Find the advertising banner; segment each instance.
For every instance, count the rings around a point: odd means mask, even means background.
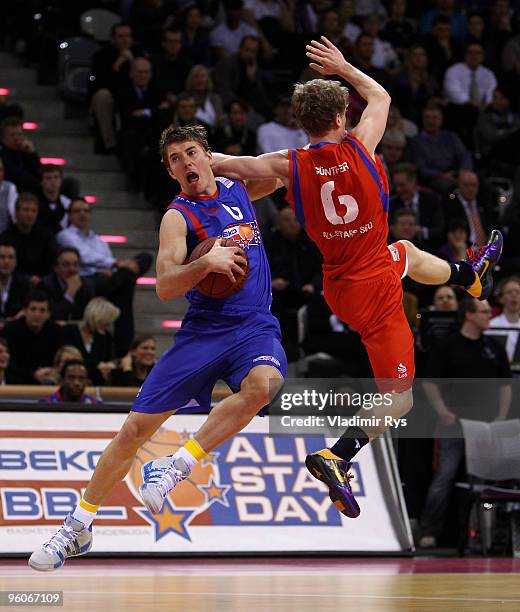
[[[151,459],[174,453],[199,427],[206,417],[188,415],[171,418],[139,451],[128,475],[107,498],[95,521],[93,553],[176,553],[335,552],[395,552],[411,548],[409,534],[388,442],[384,439],[362,450],[353,466],[354,479],[352,485],[361,509],[361,516],[354,520],[342,516],[329,500],[327,487],[310,475],[304,465],[306,454],[328,445],[324,436],[270,436],[268,418],[257,418],[242,432],[224,444],[193,468],[191,475],[173,491],[160,514],[153,515],[143,506],[139,493],[142,465]],[[103,450],[124,422],[125,415],[100,413],[20,412],[3,412],[0,433],[0,553],[30,553],[51,535],[77,503]]]

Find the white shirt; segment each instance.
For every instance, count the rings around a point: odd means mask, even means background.
[[[212,30],[210,36],[210,43],[212,47],[221,47],[225,49],[226,53],[230,55],[238,52],[242,39],[246,36],[253,36],[258,37],[257,31],[251,26],[242,20],[237,29],[233,30],[229,29],[226,23],[222,23]]]
[[[0,285],[0,295],[1,311],[3,312],[5,308],[5,306],[8,300],[9,296],[10,289],[12,284],[12,276],[10,276],[5,285],[1,284]]]
[[[345,26],[341,34],[350,41],[354,46],[357,39],[361,32],[361,28],[355,24],[349,21]]]
[[[116,260],[113,256],[108,244],[102,241],[100,237],[91,230],[86,234],[76,227],[72,225],[56,234],[57,241],[60,246],[71,246],[77,249],[80,254],[80,275],[92,275],[103,270],[111,269]]]
[[[471,85],[472,71],[464,62],[453,64],[446,72],[443,85],[444,95],[449,101],[455,104],[464,104],[470,102],[470,89]],[[489,104],[492,100],[494,91],[497,86],[497,81],[493,72],[489,69],[483,66],[479,66],[475,72],[476,83],[478,88],[480,103]]]
[[[0,184],[0,232],[6,230],[9,226],[9,222],[15,223],[16,220],[15,215],[15,211],[16,201],[18,197],[18,191],[15,184],[4,179]]]
[[[215,108],[211,100],[209,94],[205,99],[203,107],[198,107],[195,116],[201,121],[212,127],[216,126],[217,117],[216,113]]]
[[[400,64],[398,56],[396,52],[393,48],[390,43],[382,40],[378,37],[373,38],[374,44],[374,52],[372,58],[372,65],[378,68],[385,69],[383,68],[399,66]]]
[[[301,148],[308,144],[308,137],[305,131],[301,129],[287,127],[273,121],[260,125],[257,131],[257,150],[258,154],[271,152],[293,148]]]
[[[512,362],[514,358],[519,337],[520,329],[520,322],[516,323],[512,323],[507,319],[505,314],[503,313],[491,319],[489,329],[501,328],[495,331],[488,331],[489,335],[496,336],[505,336],[507,337],[505,349],[510,362]]]
[[[244,8],[250,11],[253,15],[256,21],[258,21],[266,17],[270,17],[275,19],[279,19],[281,12],[280,0],[244,0]]]

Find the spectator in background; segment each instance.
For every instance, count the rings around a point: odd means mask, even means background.
[[[17,317],[21,312],[27,295],[32,287],[28,277],[15,271],[17,263],[16,250],[14,246],[10,244],[0,242],[0,318],[5,320]]]
[[[60,246],[74,247],[80,254],[80,275],[86,277],[94,284],[96,294],[105,296],[118,306],[122,314],[115,328],[115,337],[118,354],[126,354],[129,345],[134,335],[133,302],[134,289],[137,278],[145,273],[151,265],[152,257],[146,253],[141,253],[133,259],[127,259],[119,260],[114,257],[108,245],[91,229],[92,211],[90,204],[80,198],[72,201],[69,210],[70,226],[58,234],[57,239]]]
[[[38,224],[56,234],[68,225],[68,209],[70,205],[71,199],[65,195],[61,193],[63,178],[62,168],[56,165],[48,164],[41,167],[41,174],[39,196]]]
[[[445,202],[444,208],[447,219],[464,219],[467,224],[470,242],[477,245],[484,245],[487,241],[487,232],[490,225],[486,216],[485,210],[479,197],[479,178],[474,172],[468,171],[460,171],[457,180],[457,189],[449,195]]]
[[[448,285],[442,285],[436,289],[433,299],[432,309],[441,312],[456,312],[458,308],[458,302],[456,294],[453,288]]]
[[[497,161],[514,166],[520,161],[518,142],[520,137],[520,115],[511,109],[511,99],[505,88],[497,86],[490,105],[480,113],[477,126],[477,142],[483,163],[493,165]]]
[[[501,58],[501,67],[503,72],[510,78],[517,78],[520,74],[520,31],[514,36],[509,38],[506,44],[505,44]]]
[[[426,13],[421,20],[420,28],[421,32],[426,34],[432,31],[439,16],[441,16],[449,22],[453,36],[457,38],[464,38],[466,35],[466,19],[465,15],[455,10],[454,6],[455,4],[454,0],[437,0],[436,4],[437,6]]]
[[[361,33],[361,28],[351,20],[354,15],[354,0],[341,0],[338,7],[339,18],[342,29],[342,37],[348,41],[349,46],[353,48],[358,37]]]
[[[69,402],[87,404],[93,404],[98,403],[94,397],[85,393],[88,380],[85,364],[80,360],[74,359],[65,362],[60,372],[62,383],[58,390],[54,393],[48,396],[44,397],[41,401],[48,403],[67,403]]]
[[[183,36],[182,43],[186,54],[194,64],[202,64],[207,66],[211,64],[210,41],[210,34],[207,28],[203,25],[201,12],[197,5],[191,4],[186,8],[181,20],[180,26]]]
[[[115,386],[134,387],[140,387],[155,364],[156,360],[156,343],[154,337],[149,335],[142,335],[135,338],[130,346],[128,354],[121,359],[119,366],[112,371],[111,378],[111,384]]]
[[[416,123],[420,121],[422,111],[428,102],[438,92],[438,84],[436,80],[428,71],[428,56],[424,46],[417,44],[413,44],[410,49],[401,72],[396,78],[393,97],[394,102],[404,116],[412,120]]]
[[[457,135],[450,131],[442,129],[443,121],[443,112],[441,106],[430,104],[423,110],[422,119],[423,128],[419,135],[412,141],[412,155],[418,169],[420,180],[429,187],[445,195],[451,192],[456,187],[456,175],[459,170],[472,170],[472,161],[469,153]]]
[[[197,109],[195,116],[203,123],[214,129],[221,120],[223,113],[222,100],[219,94],[213,92],[213,83],[211,79],[209,71],[205,66],[199,64],[192,67],[186,80],[185,91],[193,96],[196,102]]]
[[[2,158],[0,156],[0,233],[6,230],[15,219],[15,213],[16,201],[18,197],[18,191],[15,184],[10,181],[5,180],[5,172]]]
[[[40,161],[33,144],[25,135],[20,119],[12,117],[6,117],[0,124],[0,156],[3,162],[5,178],[9,181],[15,184],[19,191],[31,191],[36,193],[39,188],[39,181]]]
[[[401,57],[404,57],[408,50],[412,45],[416,37],[416,29],[414,23],[406,17],[407,8],[407,4],[406,0],[391,0],[389,7],[389,16],[381,35],[383,39],[389,42]]]
[[[217,62],[228,56],[238,52],[241,42],[245,36],[249,36],[258,37],[258,31],[243,19],[242,12],[243,4],[242,0],[224,0],[225,21],[217,26],[211,31],[210,38],[210,44]]]
[[[468,33],[466,39],[466,45],[474,43],[481,45],[484,51],[484,61],[487,65],[492,66],[494,71],[496,71],[496,67],[495,54],[493,49],[493,45],[490,40],[486,28],[484,18],[480,13],[476,12],[467,13],[467,29]]]
[[[357,38],[354,51],[354,65],[386,88],[389,80],[386,72],[382,69],[374,65],[374,58],[375,48],[374,37],[368,33],[362,32]]]
[[[369,14],[361,19],[363,31],[372,36],[374,48],[374,53],[372,57],[372,65],[378,68],[386,70],[389,74],[396,74],[399,68],[400,62],[397,54],[390,42],[383,40],[379,37],[380,27],[380,17],[376,14]]]
[[[450,263],[457,263],[465,258],[468,245],[468,226],[466,221],[462,219],[454,219],[447,221],[446,242],[437,250],[437,255]]]
[[[231,142],[241,143],[241,150],[243,155],[256,155],[256,133],[247,127],[247,121],[248,107],[246,103],[238,99],[234,99],[226,106],[226,122],[222,125],[218,127],[215,133],[214,140],[216,150],[222,151],[227,144]]]
[[[45,293],[38,291],[31,291],[26,297],[23,309],[23,316],[6,324],[0,334],[7,340],[11,352],[12,368],[15,375],[23,384],[42,384],[52,366],[54,355],[63,343],[62,328],[50,319],[51,315],[50,302],[48,297]]]
[[[86,306],[94,296],[94,285],[86,279],[82,279],[80,275],[80,256],[78,250],[72,247],[61,247],[57,254],[53,272],[49,275],[43,278],[37,288],[45,292],[50,296],[53,318],[54,320],[65,321],[71,320],[76,321],[81,319]]]
[[[66,362],[73,359],[76,360],[80,360],[83,364],[83,357],[79,349],[71,345],[63,345],[55,354],[53,362],[53,367],[49,369],[49,371],[43,381],[43,384],[53,385],[60,384],[61,380],[61,375],[60,373],[63,366]]]
[[[370,14],[378,14],[382,19],[386,17],[387,13],[383,3],[381,0],[354,0],[354,13],[356,17],[364,17]]]
[[[278,100],[274,109],[274,120],[264,124],[259,127],[257,131],[257,151],[259,154],[277,151],[284,149],[304,147],[308,143],[309,139],[305,131],[297,126],[290,99],[286,98],[282,98]]]
[[[348,41],[345,40],[339,17],[338,11],[332,8],[329,8],[322,13],[319,20],[318,31],[315,35],[314,38],[324,35],[329,40],[336,46],[340,48],[344,48],[348,45]]]
[[[403,133],[407,140],[415,137],[418,133],[418,128],[416,124],[405,118],[403,118],[398,108],[393,103],[389,109],[387,121],[386,130],[395,129]]]
[[[445,98],[450,103],[446,112],[451,119],[451,123],[454,129],[468,146],[472,146],[474,125],[477,120],[479,112],[483,107],[491,102],[497,83],[496,78],[492,71],[482,65],[484,54],[482,46],[477,43],[471,43],[467,45],[463,61],[452,65],[445,73],[443,89]]]
[[[114,360],[115,354],[114,339],[109,330],[120,314],[119,309],[102,297],[97,297],[90,301],[85,310],[83,318],[79,325],[66,325],[63,329],[64,342],[79,349],[85,362],[90,379],[94,385],[102,385],[109,381],[111,373],[115,366]]]
[[[510,369],[505,351],[498,343],[482,334],[488,329],[492,311],[488,302],[466,297],[459,304],[460,331],[449,336],[432,350],[425,376],[432,378],[492,378],[505,379],[497,395],[494,385],[479,385],[479,407],[474,404],[475,395],[468,392],[464,385],[458,384],[440,386],[432,382],[423,383],[426,394],[437,415],[442,428],[438,451],[438,466],[430,486],[421,519],[422,536],[419,543],[419,547],[432,548],[436,546],[444,524],[450,496],[457,473],[464,458],[464,442],[458,418],[466,418],[480,420],[505,420],[509,412],[511,401]]]
[[[130,75],[130,82],[117,91],[116,98],[121,120],[121,129],[118,136],[120,157],[125,170],[130,179],[132,186],[137,192],[142,191],[146,180],[151,155],[155,155],[155,145],[158,128],[158,116],[159,108],[167,107],[167,102],[163,99],[163,95],[151,84],[152,70],[150,62],[145,58],[137,58],[131,62]]]
[[[197,105],[194,97],[191,93],[183,92],[178,96],[172,122],[173,126],[179,126],[202,125],[207,130],[208,134],[212,134],[210,127],[196,117]],[[164,167],[162,170],[164,174]]]
[[[271,104],[267,94],[267,87],[262,76],[258,63],[259,45],[259,39],[253,35],[244,37],[241,41],[238,52],[227,57],[216,65],[213,73],[215,89],[222,97],[225,104],[229,104],[231,100],[237,98],[244,101],[261,116],[269,116]]]
[[[380,148],[380,154],[382,162],[387,172],[392,189],[393,185],[392,180],[394,168],[405,160],[406,138],[403,132],[394,128],[386,131],[381,141]]]
[[[93,58],[92,63],[90,82],[92,96],[90,109],[96,120],[99,133],[96,144],[96,153],[110,153],[115,152],[116,142],[116,136],[114,126],[114,117],[115,95],[117,91],[123,89],[129,82],[129,75],[131,64],[135,57],[142,55],[142,51],[134,42],[131,27],[127,24],[122,22],[112,26],[110,44],[96,52]]]
[[[17,271],[24,274],[31,276],[35,284],[43,277],[51,272],[57,249],[56,240],[51,231],[38,225],[37,221],[39,206],[38,197],[31,193],[23,192],[19,195],[16,205],[16,220],[14,225],[0,235],[0,242],[9,243],[15,247],[17,255]]]
[[[443,16],[439,15],[434,20],[431,34],[426,35],[423,41],[424,46],[427,52],[429,63],[429,69],[431,73],[440,84],[446,69],[458,59],[459,49],[459,45],[452,37],[452,27],[449,19]]]
[[[491,319],[489,327],[493,336],[502,335],[507,336],[505,348],[510,363],[519,361],[518,355],[516,356],[518,344],[520,328],[520,277],[513,276],[503,279],[499,284],[497,294],[498,302],[502,305],[502,310],[501,314]],[[495,331],[499,327],[501,332]]]
[[[0,385],[2,386],[8,384],[17,384],[20,382],[12,373],[10,367],[10,354],[9,347],[8,343],[6,339],[0,336]]]
[[[161,41],[162,52],[152,57],[152,64],[153,80],[159,91],[164,93],[168,102],[172,107],[175,104],[178,94],[183,91],[186,79],[193,64],[193,60],[188,56],[183,48],[182,33],[180,29],[174,28],[163,30]]]
[[[289,360],[294,360],[297,356],[297,344],[296,310],[306,303],[308,297],[321,289],[321,256],[314,245],[303,231],[292,209],[288,206],[279,211],[277,229],[266,241],[265,246],[271,270],[273,295],[272,312],[280,320],[285,348],[288,354]]]
[[[417,177],[417,170],[413,164],[404,163],[394,166],[393,177],[393,183],[395,191],[395,195],[390,201],[389,215],[391,219],[395,212],[402,209],[411,209],[416,214],[419,225],[417,235],[423,242],[424,247],[431,252],[439,246],[444,235],[444,217],[442,204],[434,192],[419,191]]]
[[[408,240],[417,246],[422,249],[423,247],[422,241],[420,235],[420,227],[418,224],[418,220],[417,215],[413,209],[405,207],[400,207],[393,215],[389,228],[388,244],[401,240]]]

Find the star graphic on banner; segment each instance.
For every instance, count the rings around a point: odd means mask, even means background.
[[[207,485],[199,484],[198,488],[204,492],[206,496],[206,500],[209,505],[214,502],[218,502],[224,506],[229,508],[229,502],[226,496],[228,492],[231,487],[230,485],[220,485],[213,480],[213,475]]]
[[[217,460],[220,454],[219,452],[214,451],[212,452],[207,454],[201,461],[201,467],[205,467],[208,465],[215,465],[217,464]]]
[[[180,431],[181,443],[183,444],[187,442],[190,438],[190,434],[185,428],[181,433]]]
[[[155,529],[155,541],[158,541],[170,532],[172,532],[190,541],[191,540],[185,524],[192,514],[191,510],[185,511],[175,508],[171,501],[167,498],[160,513],[154,514],[143,508],[137,510]]]

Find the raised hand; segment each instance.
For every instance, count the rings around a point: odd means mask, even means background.
[[[321,42],[312,40],[310,44],[306,46],[307,50],[306,54],[312,62],[309,64],[310,68],[324,76],[329,75],[339,74],[346,63],[343,55],[338,48],[333,45],[325,36],[321,36]]]

